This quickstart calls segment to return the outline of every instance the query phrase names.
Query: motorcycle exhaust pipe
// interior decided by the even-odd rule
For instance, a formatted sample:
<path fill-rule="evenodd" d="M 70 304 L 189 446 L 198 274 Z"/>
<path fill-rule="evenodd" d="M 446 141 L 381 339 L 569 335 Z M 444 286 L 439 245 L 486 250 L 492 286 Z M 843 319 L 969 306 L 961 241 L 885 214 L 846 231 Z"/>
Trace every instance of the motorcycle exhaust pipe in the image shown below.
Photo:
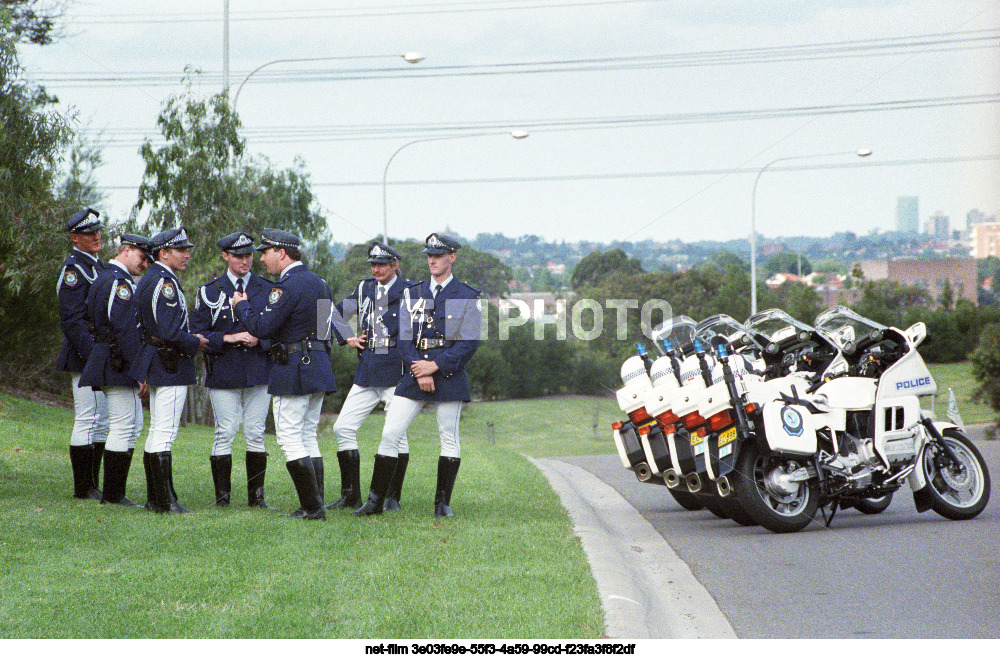
<path fill-rule="evenodd" d="M 638 480 L 641 482 L 648 482 L 653 478 L 654 474 L 646 462 L 641 462 L 635 465 L 634 471 Z"/>
<path fill-rule="evenodd" d="M 690 493 L 698 493 L 702 488 L 702 482 L 700 476 L 696 473 L 692 473 L 685 476 L 685 483 Z"/>
<path fill-rule="evenodd" d="M 720 476 L 716 481 L 716 485 L 719 496 L 723 498 L 729 497 L 732 493 L 732 489 L 727 477 L 725 476 Z"/>
<path fill-rule="evenodd" d="M 666 484 L 671 489 L 675 488 L 681 484 L 681 480 L 677 472 L 673 469 L 668 469 L 663 473 L 663 477 Z"/>

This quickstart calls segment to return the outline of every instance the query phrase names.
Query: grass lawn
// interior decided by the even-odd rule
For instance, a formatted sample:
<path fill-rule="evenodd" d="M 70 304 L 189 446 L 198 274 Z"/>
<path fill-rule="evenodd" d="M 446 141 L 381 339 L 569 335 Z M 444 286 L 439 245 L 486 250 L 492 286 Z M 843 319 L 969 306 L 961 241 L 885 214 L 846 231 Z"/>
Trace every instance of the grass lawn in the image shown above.
<path fill-rule="evenodd" d="M 233 478 L 234 507 L 215 509 L 209 466 L 210 427 L 183 427 L 174 448 L 175 483 L 181 502 L 195 513 L 173 517 L 72 499 L 68 447 L 72 410 L 0 395 L 0 638 L 287 638 L 599 638 L 604 634 L 598 595 L 578 539 L 572 534 L 570 521 L 544 478 L 520 453 L 542 456 L 613 452 L 607 427 L 619 415 L 614 400 L 574 399 L 479 403 L 468 406 L 462 420 L 463 460 L 452 501 L 457 517 L 443 522 L 434 518 L 432 504 L 439 444 L 433 412 L 421 414 L 410 430 L 411 459 L 399 512 L 366 519 L 331 512 L 326 523 L 296 521 L 244 506 L 245 476 L 238 436 Z M 274 437 L 268 436 L 267 501 L 287 513 L 298 505 Z M 383 418 L 375 415 L 362 427 L 362 485 L 366 491 Z M 338 496 L 339 481 L 332 427 L 327 419 L 321 429 L 321 445 L 326 456 L 326 498 Z M 145 482 L 140 456 L 134 456 L 127 493 L 136 503 L 145 503 Z M 591 427 L 598 419 L 597 441 Z"/>
<path fill-rule="evenodd" d="M 938 386 L 938 393 L 935 400 L 935 406 L 936 418 L 945 419 L 949 400 L 949 386 L 954 392 L 962 419 L 966 423 L 994 422 L 999 414 L 984 403 L 972 401 L 972 394 L 977 384 L 971 373 L 971 362 L 964 362 L 945 364 L 929 364 L 929 368 Z"/>

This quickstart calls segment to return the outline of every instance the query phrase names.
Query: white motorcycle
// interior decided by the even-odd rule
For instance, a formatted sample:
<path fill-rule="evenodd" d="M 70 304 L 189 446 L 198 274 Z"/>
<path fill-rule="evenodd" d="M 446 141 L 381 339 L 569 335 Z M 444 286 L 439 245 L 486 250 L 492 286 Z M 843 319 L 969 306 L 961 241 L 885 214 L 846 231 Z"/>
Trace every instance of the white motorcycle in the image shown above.
<path fill-rule="evenodd" d="M 904 330 L 878 324 L 844 307 L 835 307 L 817 317 L 815 334 L 838 348 L 839 355 L 821 359 L 823 366 L 794 382 L 799 362 L 817 362 L 808 352 L 783 350 L 779 334 L 774 332 L 764 351 L 783 352 L 782 363 L 792 371 L 771 381 L 751 382 L 739 395 L 741 404 L 752 399 L 764 402 L 751 416 L 754 437 L 741 445 L 731 484 L 743 508 L 762 526 L 774 532 L 795 532 L 807 526 L 821 508 L 829 526 L 839 506 L 877 511 L 890 495 L 909 481 L 918 512 L 932 509 L 948 519 L 972 519 L 984 509 L 990 496 L 990 475 L 980 452 L 955 423 L 933 421 L 920 410 L 920 397 L 934 394 L 937 387 L 917 348 L 927 335 L 923 322 Z M 785 333 L 802 338 L 800 329 L 792 325 Z M 759 326 L 751 317 L 746 327 Z"/>

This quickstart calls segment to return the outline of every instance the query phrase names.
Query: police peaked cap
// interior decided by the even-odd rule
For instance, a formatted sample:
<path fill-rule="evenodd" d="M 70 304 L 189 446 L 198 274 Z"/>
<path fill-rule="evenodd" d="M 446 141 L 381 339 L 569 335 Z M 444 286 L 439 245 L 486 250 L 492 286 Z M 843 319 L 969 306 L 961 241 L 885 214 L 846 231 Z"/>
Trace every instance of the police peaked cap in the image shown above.
<path fill-rule="evenodd" d="M 74 213 L 67 222 L 66 231 L 72 233 L 93 233 L 103 228 L 103 224 L 99 219 L 101 213 L 90 208 Z"/>
<path fill-rule="evenodd" d="M 461 246 L 459 242 L 444 234 L 433 233 L 426 237 L 425 243 L 426 245 L 423 252 L 430 255 L 439 255 L 449 253 L 455 253 Z"/>
<path fill-rule="evenodd" d="M 195 245 L 189 241 L 186 231 L 184 227 L 180 227 L 163 231 L 157 234 L 150 239 L 150 249 L 154 254 L 164 248 L 175 248 L 180 249 L 193 247 Z"/>
<path fill-rule="evenodd" d="M 399 261 L 401 257 L 399 253 L 387 245 L 378 241 L 373 241 L 370 245 L 368 252 L 368 263 L 385 264 L 391 263 L 395 261 Z"/>
<path fill-rule="evenodd" d="M 243 256 L 251 254 L 254 248 L 253 239 L 251 234 L 244 232 L 237 232 L 228 235 L 218 240 L 217 244 L 220 249 L 236 256 Z"/>
<path fill-rule="evenodd" d="M 279 229 L 265 228 L 262 233 L 261 244 L 255 249 L 258 251 L 264 251 L 269 248 L 300 248 L 300 241 L 299 237 L 292 233 Z"/>
<path fill-rule="evenodd" d="M 148 255 L 151 253 L 151 248 L 150 239 L 143 236 L 132 234 L 123 234 L 120 238 L 120 244 L 135 247 L 140 249 Z"/>

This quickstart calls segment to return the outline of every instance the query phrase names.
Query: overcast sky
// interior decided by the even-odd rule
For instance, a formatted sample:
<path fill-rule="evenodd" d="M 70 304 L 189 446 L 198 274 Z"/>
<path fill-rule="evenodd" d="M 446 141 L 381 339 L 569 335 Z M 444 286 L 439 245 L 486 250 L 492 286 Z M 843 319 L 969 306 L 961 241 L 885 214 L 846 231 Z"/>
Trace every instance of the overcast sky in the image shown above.
<path fill-rule="evenodd" d="M 730 239 L 749 236 L 752 190 L 758 171 L 774 159 L 818 155 L 774 164 L 758 181 L 756 211 L 758 232 L 767 237 L 889 230 L 894 227 L 897 196 L 919 196 L 921 222 L 941 210 L 961 229 L 971 208 L 997 215 L 1000 202 L 1000 6 L 996 0 L 697 0 L 392 0 L 282 3 L 232 0 L 230 8 L 230 87 L 232 95 L 250 71 L 274 59 L 345 58 L 269 65 L 246 81 L 236 105 L 247 132 L 248 149 L 285 168 L 301 157 L 336 240 L 357 243 L 382 234 L 384 174 L 395 151 L 417 139 L 450 137 L 408 145 L 393 158 L 386 177 L 389 236 L 419 238 L 446 227 L 468 238 L 482 232 L 537 235 L 556 240 Z M 156 136 L 155 120 L 166 97 L 183 91 L 181 80 L 186 65 L 204 72 L 193 88 L 205 97 L 223 88 L 223 1 L 74 1 L 68 9 L 64 38 L 53 46 L 21 48 L 28 75 L 77 111 L 82 125 L 103 133 L 105 163 L 97 174 L 108 195 L 103 209 L 113 220 L 127 216 L 144 168 L 137 152 L 143 135 Z M 397 55 L 415 50 L 427 59 L 411 66 Z M 506 133 L 519 128 L 531 135 L 516 141 Z M 874 151 L 865 160 L 851 154 L 861 147 Z"/>

